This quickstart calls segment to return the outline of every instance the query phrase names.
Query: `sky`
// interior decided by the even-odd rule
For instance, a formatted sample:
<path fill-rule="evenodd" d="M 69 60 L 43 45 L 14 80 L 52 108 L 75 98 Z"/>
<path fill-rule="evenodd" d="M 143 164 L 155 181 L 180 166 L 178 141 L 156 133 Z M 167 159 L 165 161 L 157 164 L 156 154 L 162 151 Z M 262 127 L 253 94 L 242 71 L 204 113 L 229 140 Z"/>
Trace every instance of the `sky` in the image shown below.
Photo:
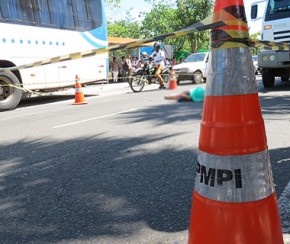
<path fill-rule="evenodd" d="M 139 13 L 143 11 L 147 11 L 149 12 L 151 8 L 151 5 L 147 3 L 143 0 L 121 0 L 121 7 L 118 11 L 112 12 L 111 13 L 109 9 L 106 9 L 107 17 L 113 20 L 116 20 L 123 19 L 126 14 L 126 10 L 130 10 L 131 14 L 131 16 L 137 20 L 138 20 Z M 261 20 L 253 22 L 251 21 L 250 14 L 251 5 L 256 2 L 262 0 L 244 0 L 244 2 L 249 28 L 250 26 L 250 34 L 252 34 L 260 31 L 261 27 Z M 263 7 L 266 5 L 264 4 L 259 5 Z"/>
<path fill-rule="evenodd" d="M 108 9 L 106 9 L 107 17 L 114 19 L 124 19 L 124 17 L 126 14 L 126 10 L 130 10 L 131 16 L 137 19 L 139 18 L 139 13 L 144 11 L 149 12 L 150 12 L 151 8 L 151 4 L 146 3 L 144 0 L 120 0 L 120 3 L 121 9 L 117 10 L 119 11 L 112 12 Z M 109 17 L 108 14 L 108 10 L 109 12 Z"/>

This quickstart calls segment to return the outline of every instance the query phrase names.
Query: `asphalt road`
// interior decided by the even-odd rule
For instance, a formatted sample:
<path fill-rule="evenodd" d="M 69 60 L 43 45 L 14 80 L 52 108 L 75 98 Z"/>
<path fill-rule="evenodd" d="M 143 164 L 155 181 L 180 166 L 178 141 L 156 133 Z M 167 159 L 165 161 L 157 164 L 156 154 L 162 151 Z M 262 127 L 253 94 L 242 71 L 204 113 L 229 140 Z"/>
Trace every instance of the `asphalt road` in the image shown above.
<path fill-rule="evenodd" d="M 193 191 L 200 120 L 202 115 L 202 103 L 167 101 L 163 99 L 164 95 L 188 89 L 193 85 L 188 83 L 179 86 L 178 91 L 160 90 L 154 85 L 148 86 L 145 91 L 137 94 L 132 92 L 126 83 L 91 86 L 83 88 L 88 105 L 72 105 L 74 98 L 73 90 L 57 93 L 47 97 L 33 98 L 22 102 L 16 110 L 1 113 L 0 166 L 0 239 L 2 243 L 99 243 L 103 244 L 136 243 L 163 243 L 182 244 L 187 242 L 192 190 Z M 288 196 L 287 186 L 290 178 L 289 105 L 290 83 L 282 83 L 269 91 L 262 88 L 258 77 L 260 100 L 265 123 L 273 172 L 279 204 L 285 234 L 290 233 L 289 225 Z"/>

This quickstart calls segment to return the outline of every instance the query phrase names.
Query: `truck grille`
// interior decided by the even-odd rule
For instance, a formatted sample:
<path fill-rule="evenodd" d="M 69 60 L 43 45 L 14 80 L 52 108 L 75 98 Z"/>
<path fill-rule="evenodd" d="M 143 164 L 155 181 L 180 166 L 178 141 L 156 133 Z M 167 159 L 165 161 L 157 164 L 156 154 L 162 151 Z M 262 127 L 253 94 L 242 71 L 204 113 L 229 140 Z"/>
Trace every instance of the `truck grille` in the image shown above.
<path fill-rule="evenodd" d="M 274 41 L 277 42 L 286 43 L 290 43 L 290 31 L 277 31 L 275 32 L 274 33 Z"/>

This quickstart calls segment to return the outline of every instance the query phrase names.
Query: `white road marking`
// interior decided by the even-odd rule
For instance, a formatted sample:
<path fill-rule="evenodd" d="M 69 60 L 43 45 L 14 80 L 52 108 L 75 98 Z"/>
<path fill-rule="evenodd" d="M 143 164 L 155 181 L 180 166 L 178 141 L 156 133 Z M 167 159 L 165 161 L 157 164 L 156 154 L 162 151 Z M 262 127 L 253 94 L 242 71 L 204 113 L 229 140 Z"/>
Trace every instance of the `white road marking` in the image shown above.
<path fill-rule="evenodd" d="M 129 112 L 135 111 L 138 109 L 129 109 L 129 110 L 117 112 L 115 113 L 105 115 L 91 118 L 84 120 L 82 120 L 74 122 L 61 125 L 55 126 L 54 125 L 53 129 L 61 128 L 74 125 L 87 122 L 94 120 L 105 118 L 111 117 L 117 115 Z"/>

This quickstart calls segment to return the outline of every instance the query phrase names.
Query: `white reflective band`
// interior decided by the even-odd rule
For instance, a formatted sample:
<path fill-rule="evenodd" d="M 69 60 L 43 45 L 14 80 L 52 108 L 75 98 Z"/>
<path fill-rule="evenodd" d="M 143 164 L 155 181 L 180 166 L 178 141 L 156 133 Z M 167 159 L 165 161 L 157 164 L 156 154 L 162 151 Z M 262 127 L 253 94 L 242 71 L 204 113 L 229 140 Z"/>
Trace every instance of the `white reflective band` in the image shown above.
<path fill-rule="evenodd" d="M 257 93 L 257 88 L 256 81 L 254 73 L 254 69 L 251 52 L 249 48 L 228 48 L 224 49 L 218 50 L 213 50 L 210 52 L 210 56 L 208 64 L 207 78 L 206 85 L 206 96 L 222 96 L 231 95 L 248 94 Z"/>
<path fill-rule="evenodd" d="M 75 92 L 82 92 L 82 88 L 75 88 Z"/>
<path fill-rule="evenodd" d="M 266 150 L 255 154 L 251 154 L 234 156 L 219 156 L 205 153 L 200 151 L 198 157 L 197 173 L 195 183 L 195 191 L 206 198 L 218 201 L 227 202 L 247 202 L 261 200 L 271 195 L 274 191 L 274 187 L 271 167 L 268 152 L 268 150 Z"/>

